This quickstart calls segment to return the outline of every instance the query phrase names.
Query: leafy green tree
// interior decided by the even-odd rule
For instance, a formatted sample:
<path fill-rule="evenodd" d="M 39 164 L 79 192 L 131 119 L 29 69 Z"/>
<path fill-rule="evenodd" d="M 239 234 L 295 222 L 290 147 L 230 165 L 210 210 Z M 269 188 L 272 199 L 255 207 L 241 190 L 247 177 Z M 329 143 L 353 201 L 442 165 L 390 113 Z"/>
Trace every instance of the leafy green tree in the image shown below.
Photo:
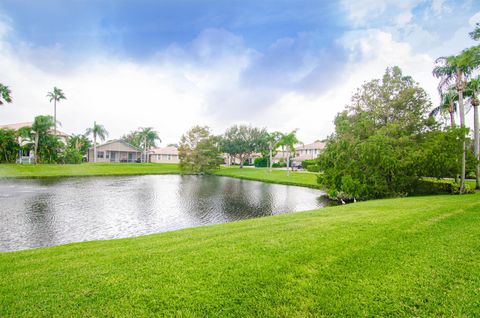
<path fill-rule="evenodd" d="M 50 102 L 54 101 L 54 135 L 57 135 L 57 129 L 56 104 L 62 100 L 66 100 L 66 98 L 64 92 L 60 89 L 56 87 L 54 87 L 53 91 L 48 93 L 47 96 L 48 97 L 50 98 Z"/>
<path fill-rule="evenodd" d="M 95 120 L 92 128 L 88 128 L 86 131 L 85 135 L 88 136 L 92 135 L 93 136 L 93 140 L 94 154 L 93 153 L 94 158 L 94 162 L 98 161 L 97 160 L 97 152 L 96 148 L 97 144 L 97 138 L 101 140 L 102 141 L 104 141 L 108 135 L 108 133 L 104 126 L 100 124 L 97 124 Z"/>
<path fill-rule="evenodd" d="M 291 168 L 290 165 L 290 157 L 291 155 L 295 156 L 295 146 L 300 143 L 301 143 L 296 136 L 297 130 L 293 130 L 293 131 L 287 134 L 282 134 L 278 143 L 279 146 L 286 148 L 287 152 L 287 174 L 289 177 Z"/>
<path fill-rule="evenodd" d="M 8 86 L 6 86 L 0 83 L 0 105 L 2 105 L 5 103 L 10 103 L 12 102 L 11 91 Z"/>
<path fill-rule="evenodd" d="M 67 144 L 67 148 L 70 149 L 74 149 L 78 151 L 82 156 L 87 154 L 88 150 L 92 145 L 91 141 L 89 140 L 87 136 L 80 134 L 74 134 L 68 138 Z"/>
<path fill-rule="evenodd" d="M 335 133 L 328 138 L 326 147 L 319 157 L 319 165 L 323 172 L 319 180 L 328 190 L 330 196 L 346 199 L 368 199 L 403 195 L 413 192 L 416 183 L 423 177 L 430 174 L 436 176 L 452 173 L 458 158 L 461 154 L 462 130 L 451 132 L 447 137 L 441 132 L 436 132 L 436 126 L 429 115 L 431 104 L 425 91 L 409 76 L 404 76 L 398 67 L 388 68 L 382 80 L 374 80 L 366 83 L 355 93 L 349 106 L 335 118 Z M 435 153 L 441 152 L 442 156 Z"/>
<path fill-rule="evenodd" d="M 219 168 L 220 147 L 219 142 L 219 138 L 210 134 L 210 129 L 206 126 L 195 126 L 182 136 L 179 145 L 179 151 L 180 167 L 182 171 L 185 171 L 199 173 L 206 173 L 215 170 Z"/>
<path fill-rule="evenodd" d="M 130 144 L 138 148 L 142 148 L 142 143 L 141 136 L 138 130 L 134 131 L 132 131 L 129 133 L 125 135 L 123 135 L 121 139 Z"/>
<path fill-rule="evenodd" d="M 11 129 L 0 129 L 0 163 L 14 163 L 16 159 L 18 151 L 21 148 L 17 140 L 16 132 Z"/>
<path fill-rule="evenodd" d="M 268 135 L 267 130 L 244 125 L 234 125 L 228 129 L 223 136 L 221 142 L 222 151 L 230 155 L 231 156 L 240 160 L 240 168 L 243 168 L 244 161 L 249 158 L 255 153 L 260 153 L 268 149 Z"/>

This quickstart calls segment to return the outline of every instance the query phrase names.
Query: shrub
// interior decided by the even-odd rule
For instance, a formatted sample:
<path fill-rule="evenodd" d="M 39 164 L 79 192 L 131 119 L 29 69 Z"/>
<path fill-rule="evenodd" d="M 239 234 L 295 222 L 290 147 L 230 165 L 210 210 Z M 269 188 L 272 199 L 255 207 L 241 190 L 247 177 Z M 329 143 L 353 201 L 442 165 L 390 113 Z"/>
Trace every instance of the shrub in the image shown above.
<path fill-rule="evenodd" d="M 264 157 L 260 158 L 255 158 L 254 162 L 254 166 L 257 167 L 267 167 L 268 165 L 268 159 Z"/>
<path fill-rule="evenodd" d="M 306 167 L 307 171 L 312 172 L 320 172 L 320 166 L 316 165 L 309 165 Z M 303 165 L 302 166 L 303 168 Z"/>
<path fill-rule="evenodd" d="M 460 194 L 460 185 L 454 182 L 446 180 L 423 179 L 416 182 L 410 194 L 411 195 L 425 195 L 446 194 Z M 475 192 L 466 185 L 464 193 L 472 193 Z"/>
<path fill-rule="evenodd" d="M 273 168 L 277 168 L 286 167 L 286 163 L 282 162 L 277 162 L 279 163 L 273 163 L 272 166 Z"/>

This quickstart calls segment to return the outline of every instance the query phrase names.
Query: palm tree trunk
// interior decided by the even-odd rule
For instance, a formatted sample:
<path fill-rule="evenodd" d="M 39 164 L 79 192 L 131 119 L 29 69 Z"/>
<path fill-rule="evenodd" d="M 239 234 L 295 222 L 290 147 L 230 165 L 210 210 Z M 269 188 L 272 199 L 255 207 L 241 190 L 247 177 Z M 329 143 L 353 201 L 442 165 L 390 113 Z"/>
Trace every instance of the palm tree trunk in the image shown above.
<path fill-rule="evenodd" d="M 449 111 L 451 124 L 451 127 L 454 128 L 455 126 L 454 111 Z"/>
<path fill-rule="evenodd" d="M 272 153 L 272 144 L 270 141 L 269 146 L 269 171 L 271 174 L 272 170 L 272 158 L 273 160 L 272 156 L 273 158 Z"/>
<path fill-rule="evenodd" d="M 95 132 L 93 136 L 94 142 L 94 162 L 95 164 L 97 160 L 97 156 L 96 141 L 96 134 Z"/>
<path fill-rule="evenodd" d="M 460 124 L 462 129 L 466 128 L 465 127 L 465 117 L 463 99 L 463 75 L 460 71 L 457 77 L 458 78 L 457 89 L 459 106 L 460 116 Z M 465 184 L 466 162 L 466 144 L 465 140 L 463 141 L 462 150 L 461 175 L 460 184 L 460 193 L 464 193 L 465 189 Z"/>
<path fill-rule="evenodd" d="M 480 160 L 480 156 L 479 149 L 480 145 L 479 132 L 480 127 L 479 126 L 479 122 L 478 105 L 474 105 L 474 147 L 475 157 L 479 160 Z M 480 191 L 480 163 L 477 163 L 476 172 L 476 189 Z"/>
<path fill-rule="evenodd" d="M 290 176 L 290 152 L 287 152 L 287 176 Z"/>
<path fill-rule="evenodd" d="M 34 152 L 34 156 L 35 164 L 39 163 L 38 162 L 38 144 L 39 140 L 38 131 L 35 135 L 35 141 Z"/>
<path fill-rule="evenodd" d="M 57 134 L 57 127 L 56 112 L 56 99 L 54 99 L 54 136 L 58 135 Z"/>

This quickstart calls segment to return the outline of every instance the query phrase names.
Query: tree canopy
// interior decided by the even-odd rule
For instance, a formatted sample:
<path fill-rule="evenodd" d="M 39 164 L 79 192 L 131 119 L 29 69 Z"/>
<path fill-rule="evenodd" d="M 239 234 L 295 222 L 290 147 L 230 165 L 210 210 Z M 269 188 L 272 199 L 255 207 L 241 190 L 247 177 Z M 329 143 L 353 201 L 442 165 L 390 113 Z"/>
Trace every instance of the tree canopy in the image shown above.
<path fill-rule="evenodd" d="M 185 171 L 199 173 L 205 173 L 219 168 L 220 160 L 219 161 L 220 151 L 219 138 L 211 134 L 208 126 L 195 126 L 182 136 L 180 141 L 179 148 L 180 170 Z"/>

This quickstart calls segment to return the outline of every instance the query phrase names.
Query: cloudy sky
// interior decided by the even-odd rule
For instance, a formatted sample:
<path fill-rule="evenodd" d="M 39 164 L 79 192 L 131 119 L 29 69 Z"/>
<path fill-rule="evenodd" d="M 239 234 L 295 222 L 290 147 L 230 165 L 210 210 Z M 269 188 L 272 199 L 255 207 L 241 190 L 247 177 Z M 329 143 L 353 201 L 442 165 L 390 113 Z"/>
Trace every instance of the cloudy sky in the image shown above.
<path fill-rule="evenodd" d="M 292 1 L 270 0 L 213 1 L 151 0 L 0 0 L 0 82 L 9 86 L 13 93 L 14 103 L 0 108 L 0 124 L 29 121 L 38 114 L 53 114 L 53 107 L 45 95 L 55 86 L 62 88 L 68 99 L 58 106 L 58 118 L 67 133 L 83 133 L 95 120 L 105 126 L 110 133 L 110 138 L 116 138 L 141 126 L 151 126 L 158 130 L 165 144 L 177 141 L 183 132 L 195 124 L 209 125 L 215 133 L 221 133 L 232 124 L 249 124 L 287 132 L 298 127 L 300 139 L 306 143 L 328 136 L 333 130 L 333 117 L 349 102 L 352 92 L 365 81 L 380 77 L 387 66 L 399 65 L 405 73 L 413 76 L 430 94 L 434 103 L 438 102 L 436 91 L 437 80 L 430 76 L 434 61 L 439 56 L 455 53 L 474 43 L 467 36 L 480 19 L 480 1 L 416 0 L 348 0 L 344 1 L 300 0 Z"/>

